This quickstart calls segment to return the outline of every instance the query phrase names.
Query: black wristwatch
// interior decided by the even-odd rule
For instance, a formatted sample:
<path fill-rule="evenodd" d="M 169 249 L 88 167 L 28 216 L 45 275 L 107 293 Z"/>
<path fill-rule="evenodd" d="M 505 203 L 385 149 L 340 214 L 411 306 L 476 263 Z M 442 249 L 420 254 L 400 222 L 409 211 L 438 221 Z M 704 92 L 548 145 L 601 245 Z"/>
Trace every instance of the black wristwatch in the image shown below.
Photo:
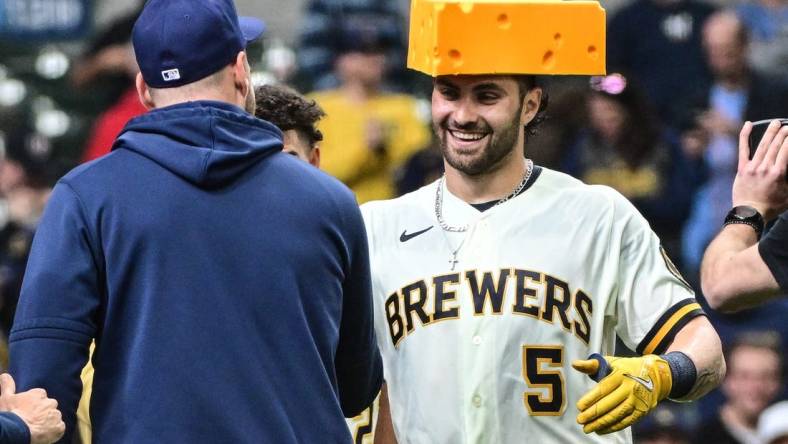
<path fill-rule="evenodd" d="M 750 206 L 742 205 L 731 208 L 724 221 L 724 226 L 731 224 L 745 224 L 750 226 L 754 229 L 759 240 L 763 232 L 765 223 L 762 215 L 754 208 Z"/>

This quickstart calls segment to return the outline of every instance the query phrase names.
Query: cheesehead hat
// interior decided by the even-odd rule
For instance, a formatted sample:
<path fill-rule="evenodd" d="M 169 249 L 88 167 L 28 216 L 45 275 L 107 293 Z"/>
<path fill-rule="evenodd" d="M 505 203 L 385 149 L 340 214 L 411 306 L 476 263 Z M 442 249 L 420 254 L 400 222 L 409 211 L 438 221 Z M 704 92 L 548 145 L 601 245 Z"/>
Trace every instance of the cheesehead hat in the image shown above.
<path fill-rule="evenodd" d="M 413 0 L 411 6 L 408 63 L 408 67 L 432 76 L 470 74 L 592 75 L 605 73 L 605 41 L 606 19 L 604 10 L 597 1 L 527 0 Z"/>

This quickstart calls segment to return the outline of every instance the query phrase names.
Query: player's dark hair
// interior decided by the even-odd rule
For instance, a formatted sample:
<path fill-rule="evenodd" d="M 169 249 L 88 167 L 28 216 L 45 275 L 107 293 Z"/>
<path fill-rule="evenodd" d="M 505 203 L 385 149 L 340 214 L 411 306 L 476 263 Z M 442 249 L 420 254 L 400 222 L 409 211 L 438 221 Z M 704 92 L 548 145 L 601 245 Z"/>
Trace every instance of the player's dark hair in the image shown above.
<path fill-rule="evenodd" d="M 316 127 L 317 122 L 326 114 L 314 100 L 308 100 L 290 88 L 282 86 L 264 85 L 255 88 L 256 105 L 255 116 L 276 125 L 283 131 L 294 130 L 307 138 L 310 147 L 314 148 L 315 144 L 323 140 L 323 135 Z"/>
<path fill-rule="evenodd" d="M 532 136 L 537 133 L 537 128 L 547 117 L 546 111 L 549 101 L 548 93 L 541 84 L 536 75 L 513 75 L 514 79 L 517 81 L 519 88 L 520 101 L 522 102 L 528 92 L 534 88 L 538 87 L 542 87 L 543 89 L 541 100 L 536 116 L 529 122 L 525 126 L 525 137 Z"/>

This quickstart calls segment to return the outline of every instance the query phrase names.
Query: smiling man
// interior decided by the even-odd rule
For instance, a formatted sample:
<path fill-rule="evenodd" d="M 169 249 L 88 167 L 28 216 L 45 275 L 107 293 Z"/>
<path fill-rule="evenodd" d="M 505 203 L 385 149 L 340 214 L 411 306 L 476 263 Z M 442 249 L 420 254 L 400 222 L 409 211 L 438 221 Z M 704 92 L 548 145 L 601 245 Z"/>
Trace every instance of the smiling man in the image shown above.
<path fill-rule="evenodd" d="M 388 402 L 381 402 L 378 436 L 382 438 L 393 429 L 400 443 L 563 442 L 631 442 L 629 427 L 666 398 L 685 400 L 697 398 L 717 385 L 725 371 L 719 339 L 694 298 L 694 294 L 662 250 L 658 238 L 626 198 L 606 186 L 588 186 L 568 176 L 536 165 L 525 156 L 528 138 L 548 104 L 534 74 L 599 74 L 604 66 L 604 13 L 595 1 L 541 3 L 518 1 L 463 3 L 417 0 L 413 5 L 409 66 L 433 76 L 432 120 L 444 159 L 445 175 L 437 181 L 401 198 L 362 205 L 371 250 L 376 334 L 384 360 Z M 613 357 L 616 333 L 640 356 L 632 358 Z M 551 29 L 547 37 L 535 33 L 531 39 L 499 38 L 502 30 L 510 36 L 532 29 Z M 537 42 L 564 41 L 560 51 L 545 53 Z M 435 41 L 421 42 L 418 35 L 437 36 Z"/>

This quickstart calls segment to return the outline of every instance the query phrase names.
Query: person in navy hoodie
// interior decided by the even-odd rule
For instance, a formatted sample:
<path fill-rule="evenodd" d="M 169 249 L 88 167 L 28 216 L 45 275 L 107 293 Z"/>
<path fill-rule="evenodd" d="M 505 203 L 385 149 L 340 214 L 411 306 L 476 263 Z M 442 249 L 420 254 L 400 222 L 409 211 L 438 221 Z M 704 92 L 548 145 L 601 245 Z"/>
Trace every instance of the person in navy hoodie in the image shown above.
<path fill-rule="evenodd" d="M 262 33 L 262 22 L 237 16 L 231 0 L 149 0 L 134 27 L 133 42 L 141 72 L 136 81 L 140 99 L 151 111 L 129 122 L 108 155 L 70 171 L 56 186 L 36 234 L 10 339 L 11 371 L 21 388 L 42 387 L 59 403 L 66 425 L 65 442 L 74 433 L 75 411 L 81 393 L 80 372 L 86 362 L 91 338 L 97 341 L 92 361 L 95 371 L 90 411 L 94 443 L 259 443 L 350 442 L 350 435 L 343 418 L 356 415 L 374 400 L 382 381 L 382 366 L 373 331 L 368 250 L 363 222 L 352 193 L 335 179 L 282 152 L 282 132 L 272 124 L 252 117 L 255 100 L 244 46 Z"/>

